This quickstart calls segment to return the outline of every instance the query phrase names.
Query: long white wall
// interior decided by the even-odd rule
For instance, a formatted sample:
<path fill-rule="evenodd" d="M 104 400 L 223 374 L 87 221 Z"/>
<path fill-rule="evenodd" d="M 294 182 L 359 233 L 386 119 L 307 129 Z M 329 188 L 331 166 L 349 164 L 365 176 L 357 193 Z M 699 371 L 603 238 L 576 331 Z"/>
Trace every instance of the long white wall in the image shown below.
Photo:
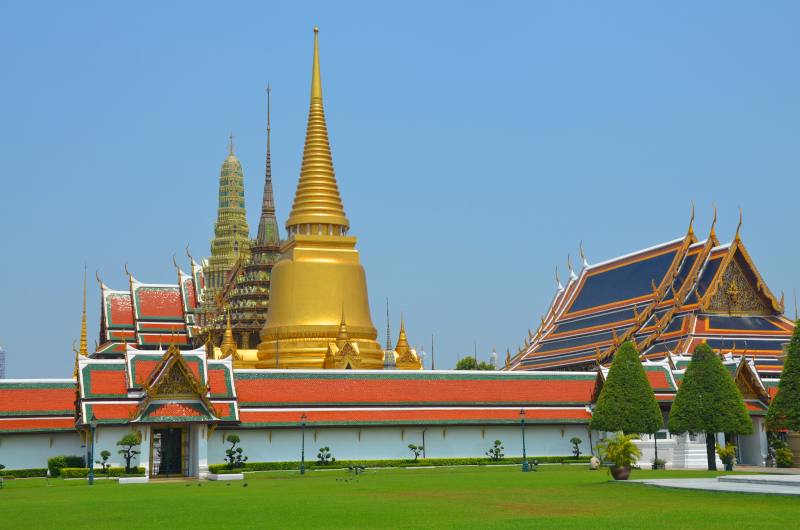
<path fill-rule="evenodd" d="M 476 426 L 429 427 L 426 431 L 424 427 L 395 427 L 353 428 L 316 428 L 312 426 L 305 429 L 305 461 L 315 461 L 320 447 L 330 447 L 331 455 L 341 460 L 407 459 L 414 457 L 407 445 L 425 445 L 425 458 L 444 458 L 483 457 L 498 439 L 502 442 L 504 454 L 509 457 L 522 456 L 522 437 L 521 428 L 517 426 L 486 427 Z M 208 464 L 222 463 L 226 456 L 224 451 L 232 446 L 223 440 L 228 434 L 235 433 L 239 436 L 244 453 L 253 462 L 292 461 L 300 460 L 302 430 L 298 429 L 273 429 L 270 437 L 270 429 L 248 430 L 229 430 L 217 429 L 208 440 Z M 566 456 L 572 454 L 572 445 L 569 441 L 574 435 L 582 439 L 581 452 L 589 455 L 589 433 L 586 426 L 554 426 L 526 426 L 525 433 L 526 455 L 531 456 Z"/>
<path fill-rule="evenodd" d="M 17 469 L 46 468 L 48 459 L 57 456 L 83 456 L 85 452 L 84 443 L 76 431 L 72 433 L 44 434 L 14 435 L 1 435 L 0 440 L 0 464 L 4 465 L 7 470 Z"/>

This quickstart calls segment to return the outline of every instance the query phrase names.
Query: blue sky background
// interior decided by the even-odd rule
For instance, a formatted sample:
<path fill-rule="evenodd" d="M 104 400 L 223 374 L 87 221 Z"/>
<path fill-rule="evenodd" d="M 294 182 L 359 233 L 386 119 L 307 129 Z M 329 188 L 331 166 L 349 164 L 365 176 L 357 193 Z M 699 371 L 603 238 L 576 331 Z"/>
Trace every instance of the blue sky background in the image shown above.
<path fill-rule="evenodd" d="M 138 281 L 175 284 L 174 252 L 186 270 L 185 245 L 197 258 L 208 254 L 216 212 L 219 172 L 231 130 L 244 169 L 248 217 L 253 235 L 258 224 L 266 144 L 266 84 L 272 83 L 272 170 L 280 226 L 291 208 L 300 166 L 308 110 L 314 26 L 319 26 L 324 100 L 335 168 L 346 211 L 366 270 L 374 323 L 385 343 L 385 296 L 390 297 L 394 342 L 403 310 L 410 343 L 429 346 L 434 333 L 437 368 L 450 368 L 477 343 L 479 360 L 486 360 L 492 349 L 514 351 L 547 307 L 556 287 L 554 268 L 567 278 L 567 253 L 577 265 L 580 240 L 590 264 L 684 236 L 691 216 L 691 199 L 697 204 L 696 233 L 704 238 L 718 205 L 717 235 L 725 242 L 734 237 L 740 205 L 744 213 L 743 242 L 774 293 L 786 292 L 788 314 L 794 316 L 792 293 L 798 282 L 797 206 L 800 151 L 800 4 L 793 2 L 612 2 L 226 3 L 4 3 L 0 8 L 0 173 L 0 340 L 7 351 L 7 378 L 71 377 L 74 358 L 70 344 L 80 333 L 83 261 L 89 268 L 87 311 L 91 345 L 99 332 L 100 294 L 94 271 L 112 288 L 126 288 L 125 262 Z"/>

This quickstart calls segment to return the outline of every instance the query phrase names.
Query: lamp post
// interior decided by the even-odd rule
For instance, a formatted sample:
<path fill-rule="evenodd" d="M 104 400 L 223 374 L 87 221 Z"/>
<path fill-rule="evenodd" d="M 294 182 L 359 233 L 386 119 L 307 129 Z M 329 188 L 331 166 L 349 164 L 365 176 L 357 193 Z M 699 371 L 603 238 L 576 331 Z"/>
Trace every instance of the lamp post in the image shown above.
<path fill-rule="evenodd" d="M 306 416 L 303 412 L 302 418 L 301 416 L 302 434 L 301 457 L 300 475 L 302 475 L 305 473 L 304 454 L 304 432 L 306 421 Z"/>
<path fill-rule="evenodd" d="M 93 468 L 93 454 L 94 446 L 95 432 L 98 422 L 97 418 L 93 414 L 90 420 L 91 430 L 91 443 L 90 450 L 89 485 L 93 485 L 94 475 Z"/>
<path fill-rule="evenodd" d="M 523 457 L 523 465 L 522 472 L 528 472 L 528 466 L 526 458 L 525 441 L 524 435 L 525 431 L 525 413 L 522 408 L 519 415 L 520 415 L 522 430 Z"/>

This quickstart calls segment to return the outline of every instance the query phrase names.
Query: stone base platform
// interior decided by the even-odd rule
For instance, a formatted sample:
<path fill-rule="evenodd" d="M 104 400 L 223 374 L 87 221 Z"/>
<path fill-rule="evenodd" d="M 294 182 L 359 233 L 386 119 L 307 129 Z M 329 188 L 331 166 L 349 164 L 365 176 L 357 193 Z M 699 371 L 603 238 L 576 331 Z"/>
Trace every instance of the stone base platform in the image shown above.
<path fill-rule="evenodd" d="M 632 480 L 628 481 L 657 487 L 677 489 L 688 489 L 706 491 L 731 492 L 753 494 L 800 496 L 800 475 L 731 475 L 708 479 L 652 479 Z"/>

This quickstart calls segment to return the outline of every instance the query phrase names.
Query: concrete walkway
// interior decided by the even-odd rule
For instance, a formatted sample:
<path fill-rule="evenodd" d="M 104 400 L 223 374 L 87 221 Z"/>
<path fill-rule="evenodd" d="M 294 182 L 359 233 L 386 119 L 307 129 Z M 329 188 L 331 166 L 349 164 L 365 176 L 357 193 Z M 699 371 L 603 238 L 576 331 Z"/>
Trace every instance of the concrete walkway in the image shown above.
<path fill-rule="evenodd" d="M 629 481 L 657 487 L 677 489 L 687 489 L 707 491 L 744 493 L 753 494 L 800 496 L 800 475 L 737 475 L 723 476 L 707 479 L 653 479 L 633 480 Z"/>

